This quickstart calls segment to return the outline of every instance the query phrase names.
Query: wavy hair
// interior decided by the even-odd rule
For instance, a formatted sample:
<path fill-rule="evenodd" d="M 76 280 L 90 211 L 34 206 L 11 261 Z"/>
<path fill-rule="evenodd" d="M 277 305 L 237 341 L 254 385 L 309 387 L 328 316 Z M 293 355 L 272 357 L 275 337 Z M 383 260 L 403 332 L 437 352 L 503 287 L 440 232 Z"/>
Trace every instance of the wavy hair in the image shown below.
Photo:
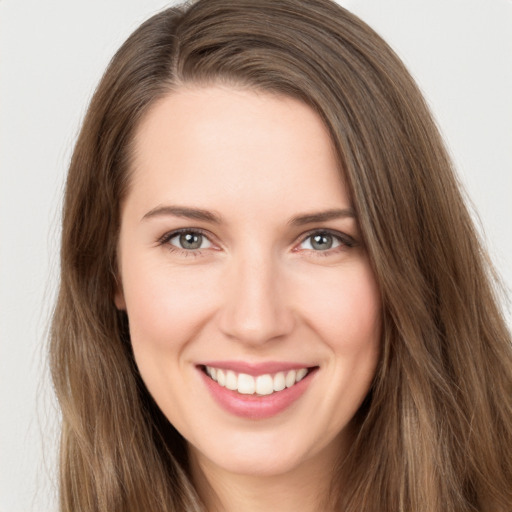
<path fill-rule="evenodd" d="M 372 29 L 331 0 L 201 0 L 156 14 L 137 29 L 114 56 L 91 101 L 69 166 L 63 211 L 60 290 L 53 320 L 50 344 L 51 372 L 63 415 L 60 455 L 60 505 L 62 512 L 195 511 L 203 510 L 188 473 L 186 442 L 161 413 L 142 382 L 133 359 L 126 315 L 115 308 L 116 252 L 121 204 L 129 188 L 133 137 L 142 117 L 157 100 L 186 84 L 203 85 L 222 83 L 287 95 L 303 101 L 319 114 L 331 135 L 382 296 L 382 353 L 372 388 L 353 421 L 357 433 L 350 452 L 341 458 L 331 486 L 338 509 L 348 512 L 411 512 L 510 511 L 512 507 L 512 344 L 496 295 L 496 281 L 485 251 L 475 232 L 443 142 L 420 92 L 398 57 Z"/>

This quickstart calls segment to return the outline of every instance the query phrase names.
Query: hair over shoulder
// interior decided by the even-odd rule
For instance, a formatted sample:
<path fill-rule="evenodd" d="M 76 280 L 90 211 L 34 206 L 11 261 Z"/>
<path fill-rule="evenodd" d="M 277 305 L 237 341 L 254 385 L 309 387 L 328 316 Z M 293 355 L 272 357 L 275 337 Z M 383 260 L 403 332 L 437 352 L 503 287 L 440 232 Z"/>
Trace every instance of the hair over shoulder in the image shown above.
<path fill-rule="evenodd" d="M 484 247 L 477 236 L 439 132 L 414 81 L 390 47 L 366 24 L 330 0 L 201 0 L 160 12 L 137 28 L 114 56 L 91 101 L 69 167 L 63 213 L 60 289 L 51 331 L 50 357 L 53 380 L 62 412 L 60 471 L 60 506 L 62 511 L 198 511 L 203 509 L 189 477 L 185 441 L 161 413 L 142 382 L 133 359 L 126 315 L 114 306 L 117 270 L 116 251 L 122 202 L 129 188 L 134 133 L 143 117 L 158 100 L 183 86 L 221 83 L 295 97 L 316 110 L 329 130 L 380 290 L 382 302 L 382 351 L 372 388 L 353 421 L 357 437 L 348 455 L 340 460 L 332 486 L 333 499 L 344 512 L 450 512 L 473 511 L 503 512 L 512 510 L 512 343 L 496 296 L 497 284 Z"/>

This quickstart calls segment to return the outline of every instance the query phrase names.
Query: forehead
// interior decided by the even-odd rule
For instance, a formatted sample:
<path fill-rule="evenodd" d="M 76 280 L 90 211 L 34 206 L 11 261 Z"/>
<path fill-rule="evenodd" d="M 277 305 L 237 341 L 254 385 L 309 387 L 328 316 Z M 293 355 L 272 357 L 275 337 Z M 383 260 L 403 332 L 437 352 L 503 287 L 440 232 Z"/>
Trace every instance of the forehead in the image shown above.
<path fill-rule="evenodd" d="M 286 193 L 287 203 L 292 205 L 294 195 L 305 207 L 317 208 L 321 202 L 323 207 L 338 207 L 349 203 L 331 138 L 319 116 L 307 105 L 290 97 L 244 89 L 217 86 L 185 88 L 171 93 L 154 104 L 141 123 L 135 135 L 131 188 L 131 193 L 153 203 L 172 201 L 194 201 L 197 206 L 208 208 L 212 206 L 209 202 L 222 200 L 225 205 L 259 205 L 281 204 Z"/>

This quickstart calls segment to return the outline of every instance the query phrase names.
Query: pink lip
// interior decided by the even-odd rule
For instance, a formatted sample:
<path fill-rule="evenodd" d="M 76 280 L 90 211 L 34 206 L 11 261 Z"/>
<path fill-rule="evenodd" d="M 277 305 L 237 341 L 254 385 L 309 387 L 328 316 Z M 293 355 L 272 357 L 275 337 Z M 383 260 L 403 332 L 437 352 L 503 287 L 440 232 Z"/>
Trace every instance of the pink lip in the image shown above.
<path fill-rule="evenodd" d="M 207 375 L 202 368 L 198 366 L 198 370 L 204 383 L 214 399 L 224 410 L 239 417 L 256 420 L 264 419 L 272 417 L 282 412 L 289 407 L 305 393 L 313 378 L 316 373 L 317 369 L 310 371 L 306 377 L 294 385 L 281 391 L 268 395 L 263 396 L 259 395 L 244 395 L 221 386 Z M 241 367 L 237 363 L 228 367 L 224 364 L 217 366 L 218 363 L 212 364 L 207 365 L 217 367 L 224 368 L 243 373 L 247 373 L 247 365 L 244 366 L 244 370 L 236 369 Z M 256 370 L 254 365 L 248 365 L 253 371 L 253 375 L 262 373 L 260 370 Z M 297 365 L 292 365 L 289 369 L 302 368 L 305 366 Z M 264 365 L 265 367 L 264 373 L 274 373 L 274 371 L 269 371 L 268 366 Z M 276 371 L 284 371 L 282 363 Z"/>

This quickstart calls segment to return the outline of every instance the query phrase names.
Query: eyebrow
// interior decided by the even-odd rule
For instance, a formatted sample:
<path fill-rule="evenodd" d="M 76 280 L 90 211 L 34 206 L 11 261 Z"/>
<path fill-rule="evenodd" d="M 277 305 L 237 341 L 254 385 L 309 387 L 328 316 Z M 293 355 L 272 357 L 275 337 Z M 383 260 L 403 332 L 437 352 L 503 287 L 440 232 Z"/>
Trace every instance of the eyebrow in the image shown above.
<path fill-rule="evenodd" d="M 316 223 L 343 218 L 356 218 L 355 211 L 351 208 L 344 209 L 330 209 L 325 211 L 315 212 L 294 217 L 288 223 L 294 226 L 302 226 L 306 224 Z"/>
<path fill-rule="evenodd" d="M 222 220 L 221 216 L 208 210 L 188 207 L 174 206 L 157 206 L 145 214 L 141 220 L 144 220 L 161 216 L 170 216 L 168 215 L 195 220 L 199 220 L 216 224 L 220 224 Z"/>
<path fill-rule="evenodd" d="M 222 217 L 218 214 L 211 211 L 197 208 L 178 206 L 169 206 L 157 206 L 145 214 L 141 220 L 145 220 L 156 217 L 165 216 L 172 216 L 176 217 L 203 221 L 215 224 L 222 224 Z M 323 222 L 343 218 L 356 218 L 353 208 L 347 208 L 345 209 L 331 209 L 324 211 L 314 212 L 293 217 L 287 224 L 294 226 L 302 226 L 307 224 Z"/>

